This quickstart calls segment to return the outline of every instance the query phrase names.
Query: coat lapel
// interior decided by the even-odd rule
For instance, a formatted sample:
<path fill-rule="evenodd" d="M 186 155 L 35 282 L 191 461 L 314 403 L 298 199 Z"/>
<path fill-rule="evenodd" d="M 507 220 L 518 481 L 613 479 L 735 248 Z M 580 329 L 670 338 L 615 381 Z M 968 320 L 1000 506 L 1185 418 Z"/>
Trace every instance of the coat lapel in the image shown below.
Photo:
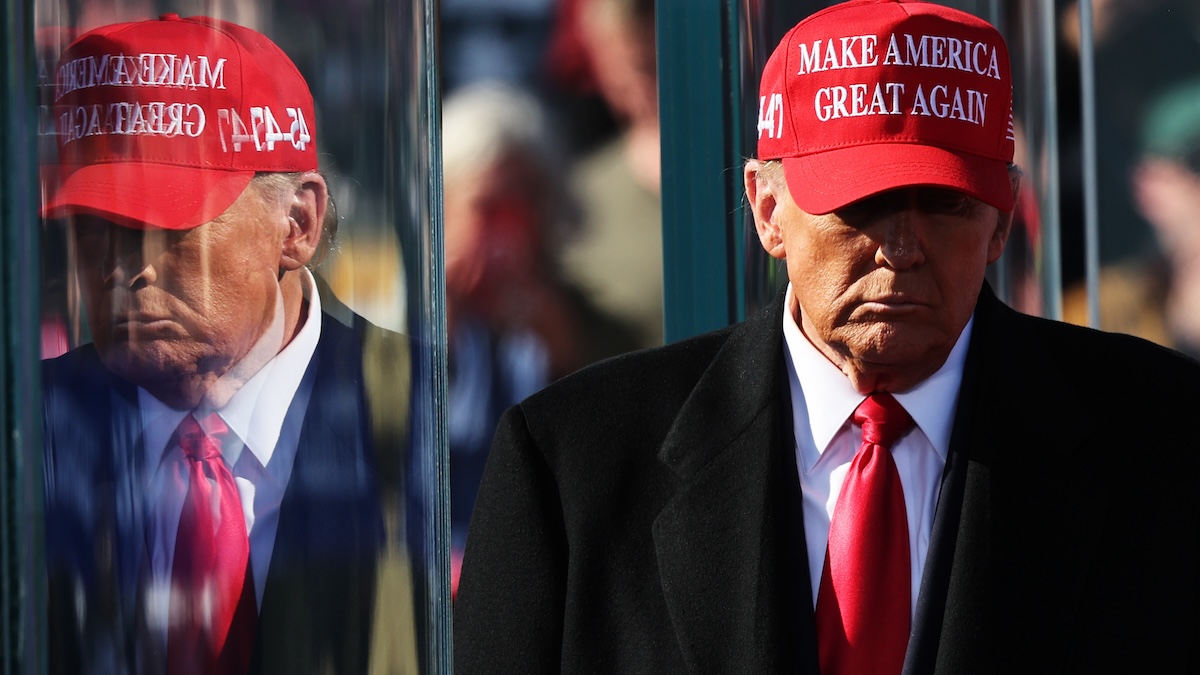
<path fill-rule="evenodd" d="M 782 298 L 767 311 L 735 329 L 686 402 L 660 450 L 659 458 L 678 478 L 677 493 L 655 520 L 653 531 L 663 591 L 686 663 L 692 671 L 731 672 L 778 672 L 786 659 L 779 646 L 796 644 L 795 636 L 783 635 L 791 626 L 780 606 L 791 601 L 779 589 L 791 579 L 779 579 L 779 561 L 787 557 L 787 548 L 778 539 L 788 517 L 780 467 L 791 463 L 790 480 L 795 483 L 790 417 L 787 413 L 782 344 Z M 806 569 L 795 569 L 788 572 L 806 580 Z"/>
<path fill-rule="evenodd" d="M 1079 429 L 1097 428 L 1060 364 L 1038 340 L 1048 334 L 1043 323 L 1007 309 L 986 286 L 981 294 L 911 642 L 904 673 L 995 673 L 1016 670 L 1029 653 L 1042 653 L 1041 665 L 1065 666 L 1057 627 L 1070 622 L 1080 588 L 1078 572 L 1100 545 L 1100 527 L 1111 502 L 1106 492 L 1114 469 L 1087 463 Z M 799 500 L 788 495 L 787 486 L 796 484 L 782 345 L 780 300 L 769 311 L 735 329 L 683 408 L 660 451 L 660 459 L 679 479 L 676 495 L 655 521 L 654 533 L 664 594 L 682 651 L 691 670 L 766 672 L 801 670 L 815 673 L 815 645 L 802 544 L 798 557 L 788 539 L 804 540 Z M 784 653 L 780 645 L 799 645 Z M 1019 654 L 1008 647 L 1024 644 Z"/>
<path fill-rule="evenodd" d="M 1070 622 L 1082 566 L 1099 545 L 1100 525 L 1109 506 L 1102 467 L 1088 466 L 1078 430 L 1096 428 L 1058 364 L 1039 341 L 1038 320 L 1023 317 L 1001 304 L 986 287 L 980 299 L 952 443 L 951 455 L 936 518 L 947 532 L 935 533 L 936 545 L 922 589 L 945 587 L 945 608 L 941 620 L 936 657 L 926 654 L 924 673 L 932 660 L 938 673 L 1007 673 L 1030 654 L 1038 654 L 1040 667 L 1064 666 L 1057 627 Z M 1011 646 L 1018 643 L 1024 645 L 1017 654 Z"/>
<path fill-rule="evenodd" d="M 376 557 L 382 546 L 382 523 L 361 387 L 361 347 L 356 335 L 327 316 L 323 318 L 321 343 L 284 422 L 284 430 L 299 430 L 295 460 L 279 512 L 279 525 L 263 597 L 253 671 L 261 673 L 310 672 L 325 669 L 335 672 L 366 672 Z"/>
<path fill-rule="evenodd" d="M 145 640 L 142 588 L 147 573 L 148 557 L 145 544 L 142 429 L 136 388 L 111 374 L 101 364 L 93 346 L 89 345 L 44 364 L 44 466 L 48 622 L 51 647 L 50 672 L 79 672 L 85 665 L 106 662 L 121 670 L 139 662 L 154 663 L 154 659 L 139 658 L 140 644 L 150 653 L 162 646 L 159 640 Z"/>

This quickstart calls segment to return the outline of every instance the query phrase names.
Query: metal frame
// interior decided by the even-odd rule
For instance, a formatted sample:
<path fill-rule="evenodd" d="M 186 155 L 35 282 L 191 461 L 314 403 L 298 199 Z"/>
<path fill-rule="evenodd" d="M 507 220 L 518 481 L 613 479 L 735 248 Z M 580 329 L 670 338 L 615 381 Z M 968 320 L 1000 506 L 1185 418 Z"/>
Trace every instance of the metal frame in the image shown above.
<path fill-rule="evenodd" d="M 32 3 L 8 2 L 0 22 L 0 35 L 4 35 L 0 87 L 6 94 L 5 104 L 0 107 L 0 214 L 0 295 L 0 429 L 0 573 L 0 629 L 0 672 L 7 674 L 42 672 L 44 627 L 38 623 L 44 592 L 39 580 L 41 546 L 35 544 L 40 535 L 41 481 L 28 479 L 35 474 L 41 445 L 39 352 L 41 347 L 37 335 L 40 280 L 39 257 L 36 97 L 34 60 Z"/>
<path fill-rule="evenodd" d="M 657 7 L 658 73 L 662 163 L 665 338 L 668 342 L 727 325 L 741 318 L 742 276 L 737 256 L 742 246 L 730 223 L 741 223 L 742 157 L 740 135 L 733 132 L 741 127 L 737 101 L 729 95 L 736 83 L 738 56 L 735 43 L 737 17 L 733 0 L 659 0 Z"/>

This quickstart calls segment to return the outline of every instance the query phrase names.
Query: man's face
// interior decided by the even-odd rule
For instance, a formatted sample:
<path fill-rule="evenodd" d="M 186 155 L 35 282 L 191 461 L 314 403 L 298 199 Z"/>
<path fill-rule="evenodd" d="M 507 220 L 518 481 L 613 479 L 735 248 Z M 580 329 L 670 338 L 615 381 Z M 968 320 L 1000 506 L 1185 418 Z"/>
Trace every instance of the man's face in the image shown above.
<path fill-rule="evenodd" d="M 244 356 L 275 317 L 282 240 L 288 231 L 287 209 L 263 199 L 253 183 L 226 212 L 214 220 L 189 230 L 129 229 L 96 217 L 80 216 L 73 219 L 78 249 L 77 268 L 93 339 L 103 363 L 113 372 L 149 390 L 169 405 L 180 408 L 195 406 L 196 396 Z"/>
<path fill-rule="evenodd" d="M 815 215 L 804 212 L 792 200 L 785 187 L 780 190 L 772 217 L 778 227 L 779 244 L 769 253 L 784 258 L 799 306 L 800 326 L 810 341 L 847 374 L 860 391 L 884 390 L 903 391 L 931 375 L 942 365 L 974 310 L 987 265 L 1001 256 L 1011 217 L 974 198 L 952 190 L 928 188 L 899 189 L 861 200 L 831 214 Z"/>

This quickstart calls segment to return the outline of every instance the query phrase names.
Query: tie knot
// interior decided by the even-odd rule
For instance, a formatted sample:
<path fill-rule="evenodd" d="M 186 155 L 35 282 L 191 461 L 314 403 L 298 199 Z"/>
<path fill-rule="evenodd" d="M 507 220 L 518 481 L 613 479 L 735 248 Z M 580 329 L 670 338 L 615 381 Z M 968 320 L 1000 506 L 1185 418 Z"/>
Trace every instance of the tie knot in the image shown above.
<path fill-rule="evenodd" d="M 211 413 L 205 419 L 205 424 L 211 429 L 207 433 L 192 413 L 188 414 L 180 424 L 178 428 L 179 443 L 186 457 L 192 460 L 210 460 L 221 456 L 221 440 L 228 432 L 228 427 L 216 413 Z"/>
<path fill-rule="evenodd" d="M 903 406 L 892 395 L 885 392 L 877 392 L 868 396 L 856 409 L 853 415 L 853 420 L 863 428 L 863 441 L 877 444 L 888 448 L 915 424 Z"/>

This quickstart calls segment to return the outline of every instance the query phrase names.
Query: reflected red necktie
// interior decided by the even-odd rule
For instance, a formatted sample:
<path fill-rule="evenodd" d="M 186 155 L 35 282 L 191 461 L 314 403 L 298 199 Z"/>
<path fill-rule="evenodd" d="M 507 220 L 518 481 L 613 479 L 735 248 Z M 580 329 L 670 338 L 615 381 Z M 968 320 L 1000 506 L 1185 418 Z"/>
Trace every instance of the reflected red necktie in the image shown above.
<path fill-rule="evenodd" d="M 207 435 L 190 413 L 180 425 L 177 434 L 188 467 L 189 483 L 178 527 L 172 573 L 171 617 L 168 638 L 168 672 L 172 674 L 242 674 L 248 670 L 257 612 L 252 577 L 249 571 L 249 542 L 239 494 L 233 477 L 222 458 L 220 440 L 229 430 L 215 413 L 205 421 L 213 431 Z"/>
<path fill-rule="evenodd" d="M 910 416 L 889 393 L 874 393 L 867 398 L 853 413 L 853 420 L 863 428 L 863 442 L 851 464 L 837 500 L 830 527 L 827 551 L 817 599 L 816 620 L 821 675 L 889 675 L 901 672 L 909 635 L 911 582 L 908 531 L 903 491 L 889 447 L 914 425 Z"/>

